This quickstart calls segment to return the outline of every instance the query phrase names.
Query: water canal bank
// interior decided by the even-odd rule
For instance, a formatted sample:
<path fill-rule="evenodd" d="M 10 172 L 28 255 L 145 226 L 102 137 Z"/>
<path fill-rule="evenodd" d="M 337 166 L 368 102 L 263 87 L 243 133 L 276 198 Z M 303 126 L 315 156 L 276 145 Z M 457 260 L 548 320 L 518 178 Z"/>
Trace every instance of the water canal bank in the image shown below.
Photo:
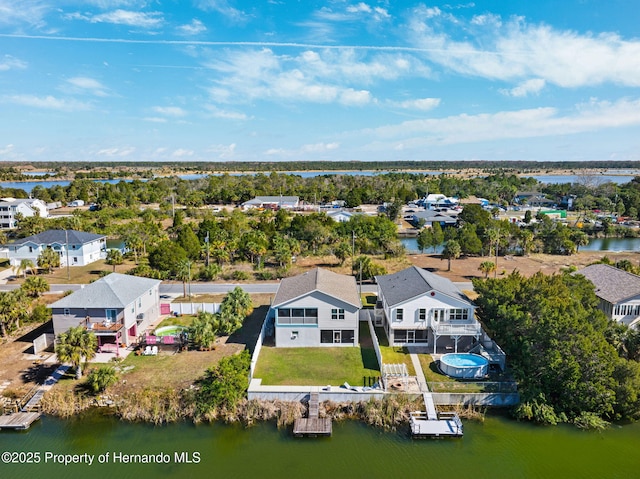
<path fill-rule="evenodd" d="M 212 424 L 196 426 L 184 423 L 160 426 L 127 423 L 93 413 L 68 420 L 45 417 L 28 432 L 9 432 L 0 434 L 1 452 L 51 452 L 57 454 L 91 454 L 97 457 L 93 464 L 0 464 L 1 476 L 16 479 L 39 477 L 57 478 L 116 477 L 122 479 L 146 477 L 163 478 L 187 477 L 270 478 L 293 477 L 319 478 L 458 477 L 488 478 L 539 477 L 622 478 L 635 477 L 640 463 L 637 453 L 640 442 L 640 424 L 613 427 L 603 432 L 585 432 L 569 426 L 542 427 L 516 422 L 501 415 L 488 414 L 484 422 L 466 421 L 464 439 L 416 441 L 409 438 L 408 426 L 395 432 L 385 432 L 354 421 L 334 422 L 333 437 L 317 439 L 294 439 L 290 428 L 278 430 L 273 423 L 260 423 L 250 429 L 239 425 Z M 169 462 L 156 464 L 125 463 L 116 459 L 114 453 L 125 455 L 167 455 Z M 98 464 L 97 455 L 109 454 L 109 462 Z M 183 462 L 197 457 L 199 462 Z"/>

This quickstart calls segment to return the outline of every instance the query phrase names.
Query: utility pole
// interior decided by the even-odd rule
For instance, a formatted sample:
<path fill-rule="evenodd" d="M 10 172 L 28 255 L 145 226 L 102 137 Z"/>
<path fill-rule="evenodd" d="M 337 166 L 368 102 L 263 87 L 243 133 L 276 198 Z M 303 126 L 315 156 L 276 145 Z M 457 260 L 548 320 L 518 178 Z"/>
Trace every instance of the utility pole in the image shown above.
<path fill-rule="evenodd" d="M 210 259 L 209 242 L 209 231 L 207 231 L 207 234 L 205 239 L 206 247 L 206 267 L 208 267 L 210 263 Z"/>
<path fill-rule="evenodd" d="M 355 240 L 356 236 L 355 235 L 355 231 L 352 230 L 352 275 L 354 274 L 355 266 Z"/>
<path fill-rule="evenodd" d="M 69 253 L 69 248 L 68 231 L 69 230 L 65 229 L 66 250 L 66 254 L 67 272 L 67 278 L 69 282 L 70 280 L 70 272 Z"/>

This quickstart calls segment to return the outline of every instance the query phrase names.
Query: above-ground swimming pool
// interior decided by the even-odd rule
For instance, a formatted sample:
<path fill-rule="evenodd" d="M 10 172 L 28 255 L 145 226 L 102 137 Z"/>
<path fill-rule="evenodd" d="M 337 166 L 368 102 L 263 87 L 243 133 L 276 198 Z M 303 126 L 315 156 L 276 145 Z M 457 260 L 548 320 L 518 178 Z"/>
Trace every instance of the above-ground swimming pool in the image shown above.
<path fill-rule="evenodd" d="M 477 354 L 461 353 L 451 353 L 443 355 L 440 359 L 440 368 L 443 373 L 454 378 L 459 378 L 476 379 L 485 377 L 488 373 L 489 361 L 485 358 Z"/>
<path fill-rule="evenodd" d="M 168 336 L 175 336 L 187 330 L 187 328 L 183 326 L 175 325 L 171 325 L 169 326 L 162 327 L 155 330 L 154 335 L 159 337 Z"/>

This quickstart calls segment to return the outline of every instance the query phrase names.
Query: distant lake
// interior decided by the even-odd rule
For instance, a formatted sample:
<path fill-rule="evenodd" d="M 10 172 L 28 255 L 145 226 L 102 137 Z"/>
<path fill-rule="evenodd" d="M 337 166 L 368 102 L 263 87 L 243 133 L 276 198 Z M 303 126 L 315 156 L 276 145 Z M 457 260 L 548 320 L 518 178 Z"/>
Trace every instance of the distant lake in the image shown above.
<path fill-rule="evenodd" d="M 38 181 L 16 182 L 0 182 L 0 187 L 5 188 L 14 188 L 21 189 L 28 193 L 29 193 L 37 186 L 41 186 L 45 188 L 50 188 L 56 186 L 66 187 L 72 182 L 68 180 L 60 180 L 56 181 Z M 106 180 L 91 180 L 97 183 L 103 183 L 116 184 L 121 181 L 130 182 L 134 180 L 128 179 L 108 179 Z"/>
<path fill-rule="evenodd" d="M 592 238 L 588 245 L 580 247 L 579 251 L 592 251 L 613 252 L 640 251 L 640 238 Z M 400 238 L 401 242 L 409 253 L 420 253 L 416 237 L 412 238 Z M 436 247 L 436 255 L 442 252 L 443 246 Z M 424 253 L 434 254 L 433 248 L 427 248 Z"/>
<path fill-rule="evenodd" d="M 532 177 L 542 183 L 551 184 L 557 184 L 574 183 L 583 175 L 530 175 L 522 177 Z M 612 182 L 618 184 L 624 184 L 633 180 L 634 176 L 630 175 L 593 175 L 594 180 L 600 183 Z"/>

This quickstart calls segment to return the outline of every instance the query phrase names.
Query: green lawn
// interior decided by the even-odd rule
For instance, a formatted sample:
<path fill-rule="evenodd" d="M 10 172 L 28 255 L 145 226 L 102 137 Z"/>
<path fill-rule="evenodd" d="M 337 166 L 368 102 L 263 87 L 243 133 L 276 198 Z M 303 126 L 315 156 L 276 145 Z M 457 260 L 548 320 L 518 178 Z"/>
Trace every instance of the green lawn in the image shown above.
<path fill-rule="evenodd" d="M 414 368 L 409 354 L 406 348 L 385 346 L 380 346 L 383 362 L 386 364 L 404 364 L 407 366 L 408 374 L 415 377 L 415 368 Z"/>
<path fill-rule="evenodd" d="M 354 386 L 362 386 L 364 376 L 380 377 L 380 373 L 373 349 L 356 347 L 281 348 L 263 347 L 261 351 L 254 377 L 261 378 L 263 385 L 342 385 L 345 381 Z"/>

